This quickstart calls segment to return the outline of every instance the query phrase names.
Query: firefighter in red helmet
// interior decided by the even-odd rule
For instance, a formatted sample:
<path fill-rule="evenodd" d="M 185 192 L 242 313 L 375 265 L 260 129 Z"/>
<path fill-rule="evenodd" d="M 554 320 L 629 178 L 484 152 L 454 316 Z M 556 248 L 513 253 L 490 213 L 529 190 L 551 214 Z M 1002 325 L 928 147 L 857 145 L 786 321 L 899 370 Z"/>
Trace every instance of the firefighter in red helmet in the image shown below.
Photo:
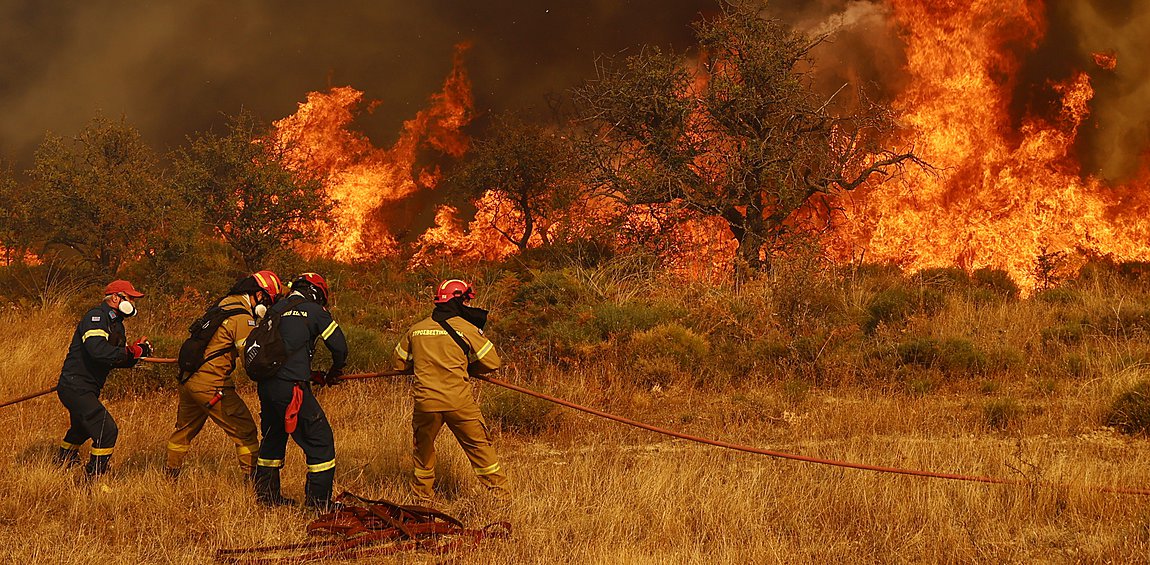
<path fill-rule="evenodd" d="M 465 452 L 477 477 L 498 500 L 506 501 L 510 498 L 506 478 L 480 409 L 473 396 L 469 375 L 491 372 L 501 366 L 501 361 L 492 344 L 483 334 L 488 312 L 469 305 L 475 295 L 472 285 L 460 279 L 449 279 L 439 284 L 433 300 L 435 307 L 431 315 L 410 328 L 396 346 L 394 369 L 415 372 L 414 407 L 412 417 L 414 470 L 410 482 L 413 493 L 420 502 L 428 504 L 432 498 L 435 479 L 435 440 L 442 427 L 446 425 Z"/>
<path fill-rule="evenodd" d="M 241 364 L 244 341 L 266 311 L 283 293 L 281 281 L 275 273 L 264 270 L 240 279 L 225 296 L 210 308 L 193 326 L 216 327 L 208 337 L 201 356 L 195 359 L 196 368 L 180 373 L 179 398 L 175 429 L 168 439 L 165 471 L 172 479 L 177 477 L 193 441 L 210 417 L 234 443 L 241 472 L 246 477 L 251 476 L 259 446 L 259 432 L 248 406 L 237 393 L 232 373 Z"/>
<path fill-rule="evenodd" d="M 283 466 L 288 438 L 292 438 L 304 451 L 307 467 L 304 505 L 312 510 L 329 511 L 339 505 L 331 500 L 336 464 L 336 456 L 333 430 L 311 389 L 312 384 L 336 385 L 347 361 L 348 349 L 344 333 L 327 309 L 330 296 L 327 281 L 318 273 L 303 273 L 290 284 L 290 293 L 269 310 L 268 316 L 280 316 L 279 331 L 287 356 L 273 378 L 259 380 L 257 388 L 261 406 L 261 429 L 263 436 L 256 464 L 254 484 L 258 502 L 268 506 L 294 504 L 293 500 L 283 497 L 281 491 L 280 471 Z M 332 366 L 325 372 L 311 370 L 311 362 L 318 338 L 331 352 Z"/>

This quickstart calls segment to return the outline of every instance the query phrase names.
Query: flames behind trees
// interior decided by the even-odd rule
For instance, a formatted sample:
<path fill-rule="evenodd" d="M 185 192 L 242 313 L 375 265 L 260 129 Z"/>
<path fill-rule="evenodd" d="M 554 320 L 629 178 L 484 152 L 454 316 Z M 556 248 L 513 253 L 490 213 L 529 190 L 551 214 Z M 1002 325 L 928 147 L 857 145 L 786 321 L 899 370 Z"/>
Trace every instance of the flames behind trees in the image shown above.
<path fill-rule="evenodd" d="M 666 67 L 681 95 L 659 111 L 679 125 L 680 139 L 655 153 L 665 173 L 672 162 L 689 176 L 628 174 L 627 178 L 660 198 L 630 199 L 630 208 L 609 197 L 573 199 L 565 230 L 579 233 L 578 218 L 611 218 L 612 236 L 626 243 L 649 241 L 640 234 L 657 232 L 680 239 L 669 247 L 694 250 L 708 262 L 728 260 L 756 222 L 771 221 L 775 231 L 760 231 L 758 246 L 745 245 L 739 253 L 748 264 L 767 257 L 787 231 L 812 228 L 805 220 L 830 218 L 830 230 L 821 234 L 828 253 L 836 259 L 893 262 L 910 269 L 958 265 L 970 270 L 985 267 L 1004 268 L 1027 287 L 1033 285 L 1036 259 L 1047 252 L 1068 252 L 1078 257 L 1105 256 L 1118 260 L 1150 260 L 1144 191 L 1148 172 L 1120 184 L 1094 177 L 1082 166 L 1080 138 L 1095 109 L 1095 74 L 1120 70 L 1118 51 L 1098 49 L 1077 72 L 1040 81 L 1022 79 L 1025 56 L 1037 50 L 1047 30 L 1046 7 L 1040 0 L 945 2 L 888 0 L 871 3 L 894 22 L 905 51 L 905 69 L 888 82 L 899 87 L 889 100 L 898 136 L 887 146 L 910 148 L 934 168 L 908 168 L 894 180 L 876 186 L 866 165 L 908 153 L 886 153 L 856 132 L 877 132 L 878 123 L 835 122 L 819 143 L 844 157 L 829 169 L 806 162 L 792 169 L 761 167 L 748 177 L 769 183 L 784 177 L 812 189 L 788 197 L 766 189 L 767 201 L 698 202 L 686 216 L 659 205 L 684 202 L 685 186 L 697 191 L 733 182 L 731 160 L 746 156 L 753 145 L 719 133 L 723 126 L 751 128 L 744 112 L 730 121 L 698 112 L 699 105 L 730 106 L 747 90 L 733 71 L 749 50 L 713 51 L 695 70 L 706 69 L 703 81 L 690 77 L 691 68 Z M 514 243 L 502 234 L 522 232 L 524 217 L 506 191 L 486 190 L 471 205 L 439 207 L 432 221 L 431 204 L 444 199 L 439 186 L 446 165 L 467 154 L 469 140 L 464 129 L 476 117 L 459 49 L 455 67 L 428 108 L 406 123 L 396 144 L 383 150 L 349 127 L 357 113 L 373 109 L 360 92 L 348 86 L 310 95 L 297 113 L 276 123 L 282 136 L 310 149 L 298 155 L 298 165 L 323 172 L 329 195 L 337 201 L 339 227 L 307 253 L 347 260 L 408 253 L 425 261 L 432 253 L 470 259 L 505 257 L 523 247 L 543 244 L 543 236 Z M 831 185 L 857 189 L 848 196 L 819 200 L 829 206 L 821 211 L 802 205 Z M 1039 90 L 1052 104 L 1017 107 L 1023 89 Z M 632 143 L 650 149 L 655 141 L 632 137 Z M 622 114 L 607 121 L 619 134 Z M 794 145 L 795 153 L 809 154 L 816 148 Z M 837 100 L 831 91 L 811 100 Z M 796 76 L 815 71 L 801 63 Z M 840 96 L 864 104 L 865 97 Z"/>

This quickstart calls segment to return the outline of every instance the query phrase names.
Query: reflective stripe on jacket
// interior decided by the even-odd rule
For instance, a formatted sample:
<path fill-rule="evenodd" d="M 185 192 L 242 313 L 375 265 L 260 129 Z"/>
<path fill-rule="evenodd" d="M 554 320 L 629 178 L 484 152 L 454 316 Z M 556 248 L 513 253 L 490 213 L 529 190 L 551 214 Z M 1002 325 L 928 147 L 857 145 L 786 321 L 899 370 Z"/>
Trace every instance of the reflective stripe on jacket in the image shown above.
<path fill-rule="evenodd" d="M 133 367 L 138 362 L 126 350 L 126 338 L 122 316 L 112 307 L 103 303 L 87 311 L 77 325 L 64 361 L 58 385 L 70 387 L 74 389 L 100 392 L 104 386 L 111 368 Z"/>
<path fill-rule="evenodd" d="M 400 340 L 396 347 L 394 368 L 398 370 L 414 369 L 415 381 L 414 394 L 415 410 L 425 412 L 451 411 L 461 409 L 473 401 L 471 385 L 468 378 L 469 372 L 485 373 L 499 368 L 502 363 L 491 342 L 473 325 L 460 317 L 449 318 L 447 322 L 464 340 L 470 347 L 470 357 L 466 356 L 461 348 L 439 323 L 428 317 L 414 325 Z"/>

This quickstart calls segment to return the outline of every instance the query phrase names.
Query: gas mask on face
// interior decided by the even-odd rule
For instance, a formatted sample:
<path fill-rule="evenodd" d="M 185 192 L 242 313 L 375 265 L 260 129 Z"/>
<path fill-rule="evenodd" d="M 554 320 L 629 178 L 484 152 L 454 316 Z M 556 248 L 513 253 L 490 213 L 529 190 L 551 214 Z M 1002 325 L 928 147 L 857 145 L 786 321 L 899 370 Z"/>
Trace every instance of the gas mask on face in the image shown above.
<path fill-rule="evenodd" d="M 125 317 L 131 317 L 137 314 L 138 312 L 134 306 L 129 300 L 122 296 L 120 296 L 120 301 L 116 309 Z"/>
<path fill-rule="evenodd" d="M 267 307 L 263 304 L 257 304 L 254 308 L 254 313 L 257 318 L 263 318 L 267 311 Z"/>

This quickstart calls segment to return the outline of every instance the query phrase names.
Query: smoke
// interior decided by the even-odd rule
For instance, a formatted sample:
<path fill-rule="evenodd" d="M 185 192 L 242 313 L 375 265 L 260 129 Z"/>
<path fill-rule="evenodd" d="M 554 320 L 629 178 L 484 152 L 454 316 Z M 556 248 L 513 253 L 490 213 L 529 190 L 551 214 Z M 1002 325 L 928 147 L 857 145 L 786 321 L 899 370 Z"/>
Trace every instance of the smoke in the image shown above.
<path fill-rule="evenodd" d="M 543 3 L 532 0 L 461 2 L 453 0 L 341 0 L 333 2 L 294 0 L 185 0 L 178 2 L 12 0 L 0 3 L 0 50 L 6 58 L 0 69 L 0 157 L 25 167 L 47 131 L 70 137 L 95 115 L 126 118 L 159 151 L 177 147 L 191 133 L 224 126 L 223 116 L 247 108 L 268 122 L 292 114 L 310 91 L 349 84 L 383 104 L 356 123 L 380 147 L 393 143 L 404 122 L 423 108 L 451 69 L 454 45 L 471 41 L 467 63 L 480 112 L 544 105 L 547 92 L 564 90 L 593 74 L 595 57 L 649 43 L 686 49 L 693 39 L 690 23 L 716 6 L 715 0 L 646 0 Z"/>
<path fill-rule="evenodd" d="M 1052 16 L 1066 18 L 1073 22 L 1076 33 L 1075 44 L 1083 58 L 1097 52 L 1112 52 L 1117 54 L 1117 67 L 1111 72 L 1095 66 L 1091 71 L 1096 91 L 1093 121 L 1096 127 L 1087 132 L 1090 162 L 1105 179 L 1118 180 L 1130 177 L 1144 164 L 1150 145 L 1150 63 L 1145 56 L 1150 46 L 1150 0 L 1093 0 L 1089 1 L 1065 1 L 1052 11 Z"/>

